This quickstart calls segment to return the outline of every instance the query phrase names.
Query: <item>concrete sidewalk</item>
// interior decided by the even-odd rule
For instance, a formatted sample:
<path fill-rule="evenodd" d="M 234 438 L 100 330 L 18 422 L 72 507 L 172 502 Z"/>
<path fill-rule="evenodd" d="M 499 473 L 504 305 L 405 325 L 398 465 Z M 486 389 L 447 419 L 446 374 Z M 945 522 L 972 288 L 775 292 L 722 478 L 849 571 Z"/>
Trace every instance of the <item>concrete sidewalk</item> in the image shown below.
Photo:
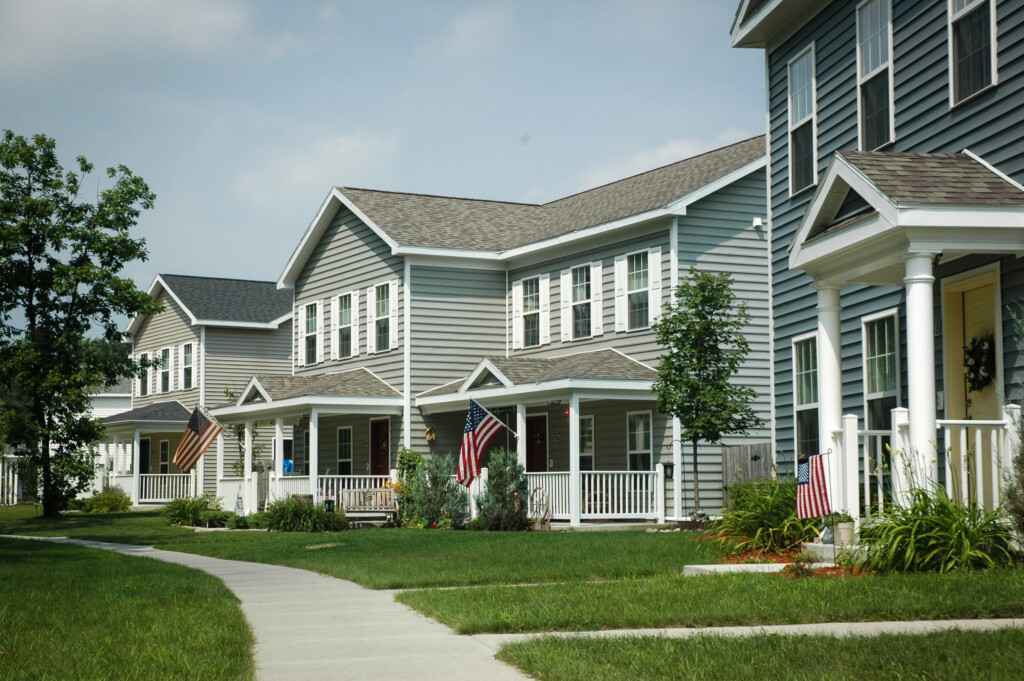
<path fill-rule="evenodd" d="M 241 601 L 242 609 L 254 632 L 257 678 L 263 681 L 417 680 L 434 681 L 524 680 L 530 678 L 494 658 L 494 650 L 471 637 L 456 635 L 443 625 L 418 614 L 394 600 L 392 595 L 369 590 L 347 581 L 293 568 L 214 558 L 147 547 L 58 538 L 11 537 L 69 543 L 157 559 L 199 569 L 221 578 Z"/>

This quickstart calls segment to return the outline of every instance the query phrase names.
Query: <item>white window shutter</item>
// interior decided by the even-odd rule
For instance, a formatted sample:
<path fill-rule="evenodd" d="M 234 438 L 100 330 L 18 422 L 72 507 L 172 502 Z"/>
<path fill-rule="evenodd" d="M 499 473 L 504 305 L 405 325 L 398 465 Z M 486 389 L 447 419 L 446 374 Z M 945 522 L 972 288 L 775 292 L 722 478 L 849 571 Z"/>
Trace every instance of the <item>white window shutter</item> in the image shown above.
<path fill-rule="evenodd" d="M 324 360 L 324 301 L 320 300 L 316 302 L 317 327 L 316 336 L 316 362 L 321 364 Z"/>
<path fill-rule="evenodd" d="M 331 301 L 331 360 L 339 360 L 339 300 L 338 296 L 332 296 Z"/>
<path fill-rule="evenodd" d="M 550 344 L 550 329 L 551 325 L 550 316 L 550 273 L 545 273 L 540 276 L 539 284 L 540 304 L 539 326 L 540 324 L 540 345 Z"/>
<path fill-rule="evenodd" d="M 185 363 L 185 350 L 186 344 L 182 344 L 178 346 L 178 373 L 177 384 L 181 390 L 185 389 L 184 373 Z"/>
<path fill-rule="evenodd" d="M 359 355 L 359 291 L 354 289 L 351 294 L 351 356 L 355 357 Z"/>
<path fill-rule="evenodd" d="M 520 349 L 523 347 L 523 290 L 522 280 L 513 282 L 512 289 L 512 349 Z"/>
<path fill-rule="evenodd" d="M 591 333 L 594 338 L 603 334 L 603 290 L 602 265 L 601 261 L 591 262 Z"/>
<path fill-rule="evenodd" d="M 571 327 L 571 298 L 572 292 L 571 269 L 562 269 L 560 277 L 560 306 L 561 342 L 568 342 L 572 340 Z"/>
<path fill-rule="evenodd" d="M 649 248 L 648 264 L 649 276 L 649 308 L 650 312 L 649 321 L 652 324 L 660 318 L 662 311 L 662 287 L 661 283 L 662 275 L 662 270 L 661 247 Z"/>
<path fill-rule="evenodd" d="M 295 312 L 295 329 L 297 366 L 302 367 L 306 365 L 305 348 L 305 331 L 303 315 L 299 312 L 303 310 L 302 306 L 297 306 Z"/>
<path fill-rule="evenodd" d="M 376 343 L 375 325 L 376 317 L 376 306 L 375 287 L 371 286 L 366 289 L 367 305 L 367 319 L 366 323 L 367 337 L 367 354 L 373 354 L 376 352 L 375 341 Z"/>
<path fill-rule="evenodd" d="M 399 306 L 398 302 L 399 284 L 399 280 L 393 280 L 389 282 L 389 298 L 390 302 L 389 327 L 390 349 L 395 349 L 399 347 L 398 328 L 398 318 Z"/>
<path fill-rule="evenodd" d="M 615 294 L 615 332 L 623 332 L 627 330 L 627 320 L 628 312 L 626 286 L 627 286 L 627 267 L 626 256 L 616 256 L 614 260 Z"/>

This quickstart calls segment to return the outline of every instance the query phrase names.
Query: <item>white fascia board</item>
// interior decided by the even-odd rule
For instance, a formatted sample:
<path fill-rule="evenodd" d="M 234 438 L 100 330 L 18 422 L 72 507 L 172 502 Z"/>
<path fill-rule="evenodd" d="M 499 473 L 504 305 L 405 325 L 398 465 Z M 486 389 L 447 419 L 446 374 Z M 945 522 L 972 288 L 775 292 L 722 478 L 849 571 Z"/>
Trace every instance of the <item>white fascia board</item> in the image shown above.
<path fill-rule="evenodd" d="M 236 401 L 236 406 L 243 406 L 254 390 L 262 396 L 266 403 L 268 403 L 272 401 L 269 395 L 258 380 L 257 376 L 253 376 L 245 387 Z"/>
<path fill-rule="evenodd" d="M 137 430 L 140 432 L 165 432 L 176 433 L 181 431 L 188 423 L 187 419 L 182 421 L 123 421 L 104 424 L 105 433 L 118 432 L 133 432 Z"/>
<path fill-rule="evenodd" d="M 756 171 L 767 167 L 767 156 L 763 156 L 754 161 L 698 189 L 668 205 L 667 210 L 676 215 L 685 215 L 688 206 L 721 190 Z"/>
<path fill-rule="evenodd" d="M 999 177 L 1019 190 L 1024 192 L 1024 186 L 1005 173 L 1000 170 L 980 156 L 966 148 L 962 152 L 971 158 Z"/>
<path fill-rule="evenodd" d="M 173 291 L 159 275 L 157 274 L 146 293 L 155 301 L 161 289 L 167 292 L 175 302 L 188 317 L 192 325 L 196 325 L 197 321 L 194 315 L 182 302 Z M 136 315 L 126 328 L 126 332 L 133 336 L 143 321 L 143 315 Z"/>
<path fill-rule="evenodd" d="M 900 205 L 896 225 L 903 227 L 954 228 L 986 228 L 1019 229 L 1024 228 L 1024 207 L 987 206 L 912 206 Z"/>
<path fill-rule="evenodd" d="M 415 406 L 423 408 L 434 406 L 453 405 L 465 403 L 471 398 L 478 402 L 492 398 L 505 399 L 560 392 L 583 391 L 598 391 L 612 399 L 616 395 L 648 395 L 653 399 L 653 381 L 595 379 L 561 379 L 555 381 L 518 385 L 511 387 L 499 387 L 475 390 L 471 392 L 449 394 L 434 396 L 417 397 Z"/>
<path fill-rule="evenodd" d="M 459 394 L 463 394 L 470 389 L 473 383 L 486 371 L 490 373 L 498 379 L 505 388 L 512 388 L 513 384 L 501 371 L 497 369 L 489 359 L 483 358 L 470 375 L 468 376 L 460 387 Z"/>
<path fill-rule="evenodd" d="M 277 289 L 292 289 L 299 274 L 315 248 L 320 238 L 333 219 L 339 207 L 344 205 L 363 222 L 389 246 L 393 253 L 399 248 L 398 244 L 370 219 L 348 198 L 337 187 L 333 187 L 324 201 L 320 209 L 303 236 L 277 281 Z"/>
<path fill-rule="evenodd" d="M 406 256 L 427 256 L 431 258 L 437 258 L 501 262 L 503 258 L 502 253 L 495 251 L 417 246 L 397 246 L 392 249 L 392 254 Z"/>
<path fill-rule="evenodd" d="M 790 253 L 789 260 L 790 269 L 804 269 L 810 264 L 820 259 L 880 237 L 895 226 L 878 213 L 864 219 L 864 221 L 832 234 L 817 239 Z"/>
<path fill-rule="evenodd" d="M 427 266 L 451 268 L 496 271 L 503 271 L 507 268 L 505 262 L 499 259 L 488 258 L 484 259 L 476 258 L 472 252 L 462 252 L 458 255 L 450 256 L 436 253 L 408 254 L 406 247 L 400 247 L 399 254 L 404 255 L 406 261 L 413 267 L 422 266 Z"/>
<path fill-rule="evenodd" d="M 265 330 L 276 330 L 280 325 L 281 321 L 285 320 L 291 317 L 290 313 L 280 321 L 262 322 L 244 322 L 224 320 L 200 319 L 193 321 L 193 325 L 200 326 L 227 328 L 235 328 Z"/>
<path fill-rule="evenodd" d="M 761 7 L 746 22 L 742 21 L 749 3 L 745 0 L 737 13 L 730 34 L 732 47 L 769 48 L 769 38 L 773 38 L 772 43 L 777 44 L 783 41 L 825 7 L 829 3 L 818 0 L 771 0 Z M 807 13 L 803 21 L 796 22 L 801 13 Z M 781 36 L 774 37 L 781 30 L 785 30 Z"/>
<path fill-rule="evenodd" d="M 289 412 L 305 411 L 313 408 L 324 409 L 338 413 L 366 414 L 385 413 L 391 414 L 400 413 L 403 407 L 402 398 L 325 396 L 308 395 L 265 403 L 220 407 L 211 411 L 212 416 L 229 418 L 236 416 L 254 417 Z"/>

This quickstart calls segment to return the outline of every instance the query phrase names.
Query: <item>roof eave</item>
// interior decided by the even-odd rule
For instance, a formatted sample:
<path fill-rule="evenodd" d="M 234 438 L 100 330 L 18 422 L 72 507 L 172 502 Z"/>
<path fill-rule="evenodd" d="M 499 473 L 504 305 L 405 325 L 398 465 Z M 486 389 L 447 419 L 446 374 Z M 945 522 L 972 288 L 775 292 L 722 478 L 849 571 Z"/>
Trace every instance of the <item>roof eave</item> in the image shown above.
<path fill-rule="evenodd" d="M 767 48 L 779 42 L 790 35 L 829 3 L 818 0 L 771 0 L 758 9 L 753 15 L 744 21 L 742 17 L 749 1 L 745 0 L 738 12 L 731 31 L 731 43 L 733 48 Z M 808 8 L 813 8 L 813 12 L 807 13 Z"/>

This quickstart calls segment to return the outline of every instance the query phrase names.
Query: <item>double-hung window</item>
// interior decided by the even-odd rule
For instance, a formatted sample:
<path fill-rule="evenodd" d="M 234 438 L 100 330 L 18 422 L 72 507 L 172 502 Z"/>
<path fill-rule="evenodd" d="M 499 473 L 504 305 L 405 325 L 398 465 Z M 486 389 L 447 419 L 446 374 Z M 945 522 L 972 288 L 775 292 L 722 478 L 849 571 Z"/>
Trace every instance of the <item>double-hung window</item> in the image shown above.
<path fill-rule="evenodd" d="M 159 384 L 159 393 L 166 393 L 170 392 L 172 388 L 171 379 L 172 364 L 170 348 L 165 348 L 160 351 Z"/>
<path fill-rule="evenodd" d="M 866 405 L 866 422 L 868 430 L 892 430 L 891 411 L 898 406 L 898 390 L 899 380 L 897 318 L 894 310 L 864 320 L 862 327 L 863 342 L 864 390 Z"/>
<path fill-rule="evenodd" d="M 650 307 L 648 256 L 647 250 L 627 255 L 627 284 L 628 330 L 640 329 L 649 326 L 650 321 L 649 317 Z"/>
<path fill-rule="evenodd" d="M 572 340 L 591 337 L 592 333 L 591 323 L 592 309 L 591 276 L 591 265 L 586 265 L 571 269 L 572 327 Z"/>
<path fill-rule="evenodd" d="M 337 431 L 337 451 L 338 475 L 352 475 L 352 454 L 353 450 L 352 429 L 351 425 L 346 427 L 339 427 Z"/>
<path fill-rule="evenodd" d="M 151 367 L 147 367 L 142 375 L 137 380 L 137 392 L 139 397 L 145 397 L 149 395 L 150 389 L 150 376 L 152 369 Z M 149 362 L 149 353 L 140 353 L 137 358 L 142 362 Z"/>
<path fill-rule="evenodd" d="M 181 346 L 180 353 L 180 361 L 181 365 L 179 382 L 180 381 L 180 390 L 189 390 L 193 388 L 194 368 L 194 353 L 195 343 L 186 343 Z"/>
<path fill-rule="evenodd" d="M 346 294 L 337 297 L 337 313 L 336 322 L 338 338 L 337 343 L 337 355 L 342 358 L 353 356 L 353 298 L 352 294 Z"/>
<path fill-rule="evenodd" d="M 305 365 L 310 366 L 317 363 L 318 350 L 317 345 L 319 317 L 318 312 L 318 307 L 316 303 L 311 303 L 304 306 L 304 321 L 303 325 L 304 337 L 303 336 Z"/>
<path fill-rule="evenodd" d="M 652 469 L 652 412 L 632 412 L 627 414 L 627 453 L 629 470 L 640 471 L 648 471 Z"/>
<path fill-rule="evenodd" d="M 893 141 L 894 127 L 892 92 L 892 52 L 890 22 L 890 0 L 866 0 L 857 8 L 858 64 L 858 101 L 861 150 L 874 151 Z"/>
<path fill-rule="evenodd" d="M 956 105 L 996 82 L 996 60 L 994 35 L 995 27 L 994 0 L 949 0 L 949 29 L 951 84 L 951 104 Z"/>
<path fill-rule="evenodd" d="M 813 44 L 788 63 L 789 139 L 790 191 L 794 194 L 816 183 L 815 117 L 816 112 L 814 49 Z"/>
<path fill-rule="evenodd" d="M 794 378 L 795 443 L 797 456 L 805 456 L 819 453 L 818 398 L 817 338 L 815 334 L 805 337 L 796 339 L 793 344 Z"/>
<path fill-rule="evenodd" d="M 594 471 L 595 434 L 594 415 L 580 416 L 580 471 Z"/>
<path fill-rule="evenodd" d="M 540 345 L 540 280 L 538 276 L 522 280 L 523 311 L 522 315 L 523 333 L 523 347 L 534 347 Z"/>
<path fill-rule="evenodd" d="M 389 349 L 391 345 L 390 338 L 390 310 L 391 306 L 390 295 L 390 287 L 388 283 L 376 285 L 375 296 L 375 310 L 376 314 L 375 329 L 375 346 L 378 352 Z"/>
<path fill-rule="evenodd" d="M 159 444 L 159 471 L 161 474 L 165 474 L 169 473 L 169 463 L 170 459 L 169 454 L 169 440 L 161 440 Z"/>

